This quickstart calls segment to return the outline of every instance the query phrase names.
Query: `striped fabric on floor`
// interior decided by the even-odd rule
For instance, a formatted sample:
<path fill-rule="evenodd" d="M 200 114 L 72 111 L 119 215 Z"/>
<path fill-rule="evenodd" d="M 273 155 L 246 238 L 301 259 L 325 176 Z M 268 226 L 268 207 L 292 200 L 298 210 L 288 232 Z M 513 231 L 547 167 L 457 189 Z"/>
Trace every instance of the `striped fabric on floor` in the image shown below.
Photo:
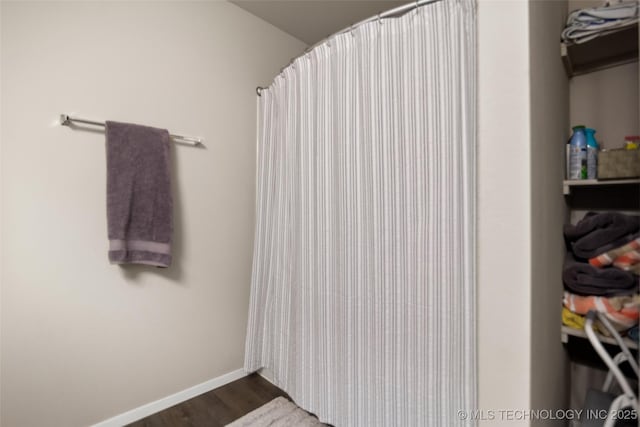
<path fill-rule="evenodd" d="M 279 397 L 253 411 L 239 419 L 227 425 L 226 427 L 326 427 L 326 424 L 321 423 L 318 419 L 312 416 L 284 397 Z"/>

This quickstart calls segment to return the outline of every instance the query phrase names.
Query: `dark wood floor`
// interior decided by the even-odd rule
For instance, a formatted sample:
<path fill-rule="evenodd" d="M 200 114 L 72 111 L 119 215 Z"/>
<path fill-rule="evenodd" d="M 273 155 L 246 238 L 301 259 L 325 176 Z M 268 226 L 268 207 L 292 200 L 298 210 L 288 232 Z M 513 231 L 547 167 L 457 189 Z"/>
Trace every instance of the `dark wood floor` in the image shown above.
<path fill-rule="evenodd" d="M 285 392 L 270 383 L 257 374 L 253 374 L 211 391 L 143 419 L 129 425 L 131 427 L 221 427 L 235 420 L 279 396 L 289 397 Z"/>

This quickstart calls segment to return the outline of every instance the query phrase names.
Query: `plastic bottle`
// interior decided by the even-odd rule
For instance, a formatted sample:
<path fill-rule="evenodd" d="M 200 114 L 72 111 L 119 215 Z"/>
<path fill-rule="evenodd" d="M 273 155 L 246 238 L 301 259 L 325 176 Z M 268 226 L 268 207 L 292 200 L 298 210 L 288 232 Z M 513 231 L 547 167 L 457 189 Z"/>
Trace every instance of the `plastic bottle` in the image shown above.
<path fill-rule="evenodd" d="M 572 180 L 587 179 L 587 145 L 585 131 L 584 133 L 585 127 L 581 125 L 573 127 L 573 134 L 570 140 L 569 155 L 569 179 Z"/>
<path fill-rule="evenodd" d="M 599 146 L 594 136 L 596 130 L 587 127 L 584 131 L 586 135 L 587 151 L 587 179 L 597 179 L 597 163 Z"/>

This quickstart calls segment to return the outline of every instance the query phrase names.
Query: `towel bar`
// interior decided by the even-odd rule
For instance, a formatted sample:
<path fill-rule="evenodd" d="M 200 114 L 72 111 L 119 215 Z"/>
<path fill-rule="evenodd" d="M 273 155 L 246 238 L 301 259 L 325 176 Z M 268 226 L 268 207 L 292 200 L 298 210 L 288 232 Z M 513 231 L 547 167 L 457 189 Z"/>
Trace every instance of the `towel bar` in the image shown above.
<path fill-rule="evenodd" d="M 105 122 L 91 120 L 80 118 L 72 117 L 66 114 L 60 114 L 60 124 L 64 126 L 71 126 L 74 122 L 77 123 L 87 124 L 95 126 L 104 127 L 106 126 Z M 202 138 L 198 137 L 194 137 L 181 135 L 177 134 L 170 134 L 170 137 L 176 141 L 173 142 L 183 143 L 187 143 L 194 146 L 200 146 L 205 147 Z"/>

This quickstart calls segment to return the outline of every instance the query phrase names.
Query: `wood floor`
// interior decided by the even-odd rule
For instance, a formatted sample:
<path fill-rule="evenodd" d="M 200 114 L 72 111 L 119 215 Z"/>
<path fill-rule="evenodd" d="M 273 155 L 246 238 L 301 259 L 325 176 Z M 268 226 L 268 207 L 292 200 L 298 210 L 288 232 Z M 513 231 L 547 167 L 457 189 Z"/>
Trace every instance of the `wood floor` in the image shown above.
<path fill-rule="evenodd" d="M 285 392 L 270 383 L 257 374 L 253 374 L 206 393 L 150 416 L 129 425 L 131 427 L 221 427 L 235 420 L 279 396 L 289 397 Z"/>

